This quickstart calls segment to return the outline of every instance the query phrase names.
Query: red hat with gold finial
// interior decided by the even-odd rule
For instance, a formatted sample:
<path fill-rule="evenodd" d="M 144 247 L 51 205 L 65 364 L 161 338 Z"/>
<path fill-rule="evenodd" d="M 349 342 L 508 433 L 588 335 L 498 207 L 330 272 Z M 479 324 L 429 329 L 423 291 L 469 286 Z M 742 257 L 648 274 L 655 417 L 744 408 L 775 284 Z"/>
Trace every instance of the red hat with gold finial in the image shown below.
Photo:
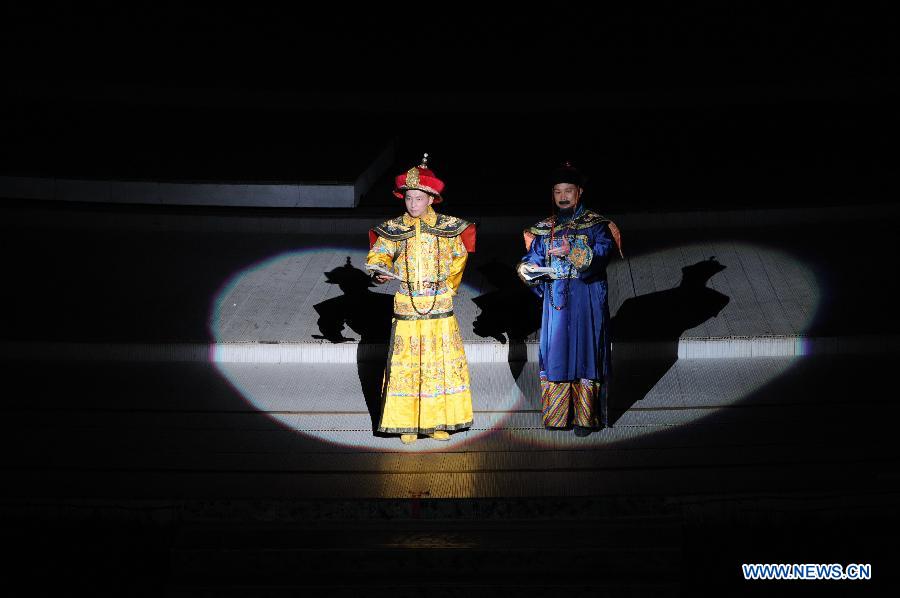
<path fill-rule="evenodd" d="M 427 167 L 428 154 L 425 152 L 421 164 L 410 169 L 404 173 L 395 177 L 395 188 L 393 192 L 396 197 L 403 198 L 406 190 L 419 190 L 434 196 L 434 203 L 440 203 L 442 200 L 441 193 L 444 187 L 444 183 L 436 177 L 433 171 Z"/>

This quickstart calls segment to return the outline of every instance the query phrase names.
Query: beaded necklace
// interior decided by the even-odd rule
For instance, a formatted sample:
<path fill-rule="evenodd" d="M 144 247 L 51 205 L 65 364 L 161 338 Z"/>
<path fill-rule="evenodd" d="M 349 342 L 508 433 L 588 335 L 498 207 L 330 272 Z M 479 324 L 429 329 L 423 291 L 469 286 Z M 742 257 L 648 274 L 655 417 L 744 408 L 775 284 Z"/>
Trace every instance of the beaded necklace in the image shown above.
<path fill-rule="evenodd" d="M 430 314 L 436 305 L 437 294 L 437 280 L 433 284 L 435 285 L 432 303 L 430 308 L 424 312 L 420 312 L 416 306 L 414 298 L 414 292 L 411 284 L 410 277 L 409 256 L 408 239 L 404 240 L 404 258 L 406 269 L 406 282 L 410 295 L 409 295 L 411 304 L 414 310 L 418 315 L 423 316 Z M 435 235 L 435 243 L 436 247 L 435 252 L 436 276 L 440 271 L 440 238 Z"/>
<path fill-rule="evenodd" d="M 569 260 L 569 266 L 563 290 L 563 304 L 559 306 L 555 303 L 553 289 L 553 281 L 546 282 L 551 305 L 555 311 L 559 311 L 566 307 L 568 300 L 571 282 L 573 265 Z M 546 258 L 548 265 L 552 267 L 552 255 L 548 252 L 553 245 L 553 241 L 555 237 L 556 217 L 554 216 L 551 226 L 550 240 L 546 250 Z M 564 234 L 571 229 L 571 225 L 575 218 L 574 214 L 569 224 L 563 231 L 563 237 L 566 238 Z"/>

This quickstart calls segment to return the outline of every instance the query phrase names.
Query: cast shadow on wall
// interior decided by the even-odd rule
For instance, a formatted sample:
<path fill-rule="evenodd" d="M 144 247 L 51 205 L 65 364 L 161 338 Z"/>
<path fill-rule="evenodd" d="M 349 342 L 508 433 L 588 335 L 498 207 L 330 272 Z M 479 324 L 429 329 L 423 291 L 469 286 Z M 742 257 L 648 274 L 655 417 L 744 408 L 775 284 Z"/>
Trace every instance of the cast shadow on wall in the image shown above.
<path fill-rule="evenodd" d="M 643 399 L 678 359 L 678 342 L 683 333 L 718 315 L 730 301 L 729 297 L 707 286 L 708 280 L 727 267 L 712 257 L 682 268 L 682 279 L 677 287 L 628 298 L 619 308 L 611 321 L 612 338 L 620 350 L 613 353 L 613 378 L 610 390 L 609 421 L 614 424 L 636 401 Z"/>
<path fill-rule="evenodd" d="M 496 289 L 472 299 L 473 303 L 479 308 L 480 312 L 473 322 L 473 333 L 484 338 L 492 338 L 501 343 L 508 344 L 509 364 L 513 379 L 518 380 L 527 360 L 526 340 L 537 339 L 536 333 L 540 330 L 541 320 L 541 304 L 537 296 L 522 283 L 513 267 L 500 261 L 495 258 L 478 268 L 478 272 Z"/>
<path fill-rule="evenodd" d="M 319 316 L 317 324 L 321 333 L 312 337 L 337 343 L 355 341 L 355 338 L 343 336 L 345 326 L 359 336 L 357 352 L 357 371 L 374 432 L 376 430 L 382 407 L 382 389 L 384 369 L 387 358 L 393 310 L 393 296 L 384 293 L 374 292 L 369 289 L 376 286 L 365 272 L 353 266 L 349 255 L 344 265 L 324 273 L 327 284 L 337 284 L 344 294 L 319 303 L 313 307 Z"/>

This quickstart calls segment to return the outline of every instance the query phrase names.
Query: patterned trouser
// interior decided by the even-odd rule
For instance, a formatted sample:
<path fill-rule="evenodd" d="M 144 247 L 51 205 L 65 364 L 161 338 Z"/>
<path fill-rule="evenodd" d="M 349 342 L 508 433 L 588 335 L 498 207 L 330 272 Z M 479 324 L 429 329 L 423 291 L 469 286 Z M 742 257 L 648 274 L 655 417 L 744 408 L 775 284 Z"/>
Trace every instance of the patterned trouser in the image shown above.
<path fill-rule="evenodd" d="M 562 382 L 554 382 L 548 380 L 545 373 L 541 371 L 540 378 L 542 397 L 542 415 L 543 425 L 548 428 L 560 428 L 567 427 L 570 422 L 577 426 L 595 428 L 602 424 L 606 426 L 605 405 L 597 405 L 606 401 L 605 390 L 599 380 L 584 379 Z M 570 407 L 574 403 L 574 414 L 570 418 Z"/>

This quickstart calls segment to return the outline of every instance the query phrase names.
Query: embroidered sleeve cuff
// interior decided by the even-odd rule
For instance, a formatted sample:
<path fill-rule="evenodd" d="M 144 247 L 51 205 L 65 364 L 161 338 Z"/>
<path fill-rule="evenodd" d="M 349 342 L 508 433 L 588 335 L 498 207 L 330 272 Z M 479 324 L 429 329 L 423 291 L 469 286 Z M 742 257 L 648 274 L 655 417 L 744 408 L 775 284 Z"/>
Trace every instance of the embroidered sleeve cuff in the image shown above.
<path fill-rule="evenodd" d="M 580 272 L 582 272 L 589 268 L 593 257 L 593 250 L 589 247 L 585 247 L 573 246 L 568 256 L 570 263 Z"/>
<path fill-rule="evenodd" d="M 376 244 L 367 255 L 366 264 L 381 266 L 387 270 L 393 270 L 393 261 L 390 255 L 386 252 L 384 246 L 380 247 L 376 242 Z"/>

